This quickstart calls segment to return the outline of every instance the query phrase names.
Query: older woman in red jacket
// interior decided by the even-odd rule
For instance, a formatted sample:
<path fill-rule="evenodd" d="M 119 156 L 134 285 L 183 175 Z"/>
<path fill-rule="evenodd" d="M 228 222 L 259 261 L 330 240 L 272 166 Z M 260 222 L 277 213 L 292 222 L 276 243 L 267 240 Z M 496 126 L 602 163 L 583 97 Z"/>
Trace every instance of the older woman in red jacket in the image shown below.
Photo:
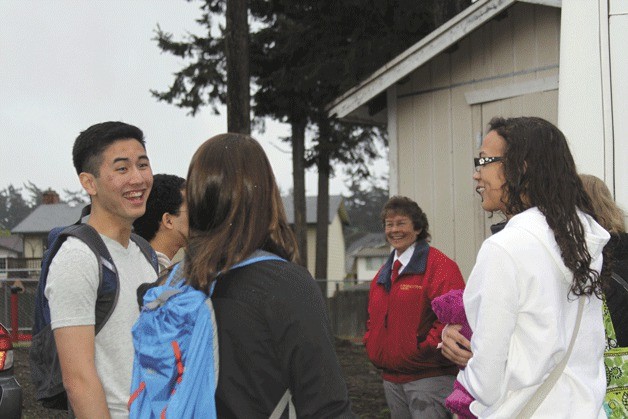
<path fill-rule="evenodd" d="M 387 240 L 394 249 L 372 282 L 369 296 L 367 329 L 364 340 L 368 356 L 375 366 L 381 369 L 386 399 L 393 418 L 441 418 L 452 417 L 444 405 L 444 400 L 451 393 L 458 368 L 444 357 L 437 348 L 443 326 L 437 319 L 431 307 L 431 300 L 454 289 L 464 289 L 464 282 L 457 264 L 441 252 L 428 244 L 429 234 L 427 217 L 417 203 L 406 197 L 394 196 L 386 203 L 381 214 Z"/>

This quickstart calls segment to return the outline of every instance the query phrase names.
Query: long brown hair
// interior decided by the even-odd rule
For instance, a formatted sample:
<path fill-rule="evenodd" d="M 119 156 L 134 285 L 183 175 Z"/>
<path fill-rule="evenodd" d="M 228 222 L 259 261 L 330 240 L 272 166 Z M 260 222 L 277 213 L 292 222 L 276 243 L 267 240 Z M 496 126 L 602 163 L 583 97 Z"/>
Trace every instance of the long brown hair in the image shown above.
<path fill-rule="evenodd" d="M 190 284 L 199 289 L 207 291 L 209 284 L 221 273 L 245 259 L 257 249 L 269 251 L 294 262 L 298 257 L 295 237 L 288 225 L 282 201 L 270 163 L 262 147 L 255 139 L 243 134 L 228 133 L 214 136 L 201 145 L 192 158 L 187 177 L 187 193 L 190 234 L 185 263 L 186 276 Z"/>

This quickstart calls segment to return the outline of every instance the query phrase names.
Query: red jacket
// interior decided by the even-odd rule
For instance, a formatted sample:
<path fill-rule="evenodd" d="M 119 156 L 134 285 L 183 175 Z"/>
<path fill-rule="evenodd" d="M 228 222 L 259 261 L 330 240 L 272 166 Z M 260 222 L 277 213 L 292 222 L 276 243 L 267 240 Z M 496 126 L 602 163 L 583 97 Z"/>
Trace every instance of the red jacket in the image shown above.
<path fill-rule="evenodd" d="M 392 284 L 390 279 L 394 254 L 394 250 L 371 283 L 369 296 L 367 330 L 363 339 L 368 356 L 375 366 L 383 370 L 382 374 L 384 380 L 397 383 L 404 383 L 424 378 L 446 375 L 457 375 L 458 368 L 444 357 L 437 348 L 444 325 L 438 321 L 431 307 L 431 300 L 453 289 L 463 289 L 465 285 L 457 264 L 437 249 L 431 247 L 424 241 L 419 241 L 416 245 L 410 261 Z"/>

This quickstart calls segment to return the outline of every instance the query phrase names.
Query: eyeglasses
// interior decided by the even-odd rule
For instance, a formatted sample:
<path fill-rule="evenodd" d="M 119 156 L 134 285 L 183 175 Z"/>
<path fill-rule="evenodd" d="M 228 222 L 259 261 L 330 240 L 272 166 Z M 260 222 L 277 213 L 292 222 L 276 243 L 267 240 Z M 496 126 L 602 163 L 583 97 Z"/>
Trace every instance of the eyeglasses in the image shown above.
<path fill-rule="evenodd" d="M 503 157 L 481 157 L 477 158 L 474 158 L 474 166 L 476 171 L 479 171 L 481 167 L 482 167 L 489 164 L 494 162 L 498 162 L 503 160 Z"/>

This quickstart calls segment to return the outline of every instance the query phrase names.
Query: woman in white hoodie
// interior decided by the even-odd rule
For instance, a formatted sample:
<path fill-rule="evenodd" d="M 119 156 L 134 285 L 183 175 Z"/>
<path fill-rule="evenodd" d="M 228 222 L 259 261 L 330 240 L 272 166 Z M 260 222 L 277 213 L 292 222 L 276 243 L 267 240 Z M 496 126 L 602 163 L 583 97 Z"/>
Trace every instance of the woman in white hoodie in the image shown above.
<path fill-rule="evenodd" d="M 483 141 L 474 176 L 484 211 L 502 211 L 509 220 L 504 229 L 483 242 L 464 293 L 465 310 L 473 333 L 470 343 L 450 330 L 450 337 L 445 332 L 443 354 L 459 364 L 467 366 L 458 374 L 458 380 L 475 399 L 470 410 L 479 418 L 516 418 L 533 398 L 536 391 L 567 353 L 576 323 L 580 296 L 584 297 L 583 314 L 572 351 L 562 372 L 534 413 L 533 417 L 570 418 L 605 418 L 602 406 L 606 385 L 603 357 L 605 341 L 602 319 L 601 284 L 602 250 L 610 235 L 594 220 L 592 206 L 579 178 L 564 135 L 554 125 L 540 118 L 523 117 L 510 119 L 494 118 L 489 124 L 489 131 Z M 468 352 L 459 348 L 454 341 L 471 348 Z"/>

